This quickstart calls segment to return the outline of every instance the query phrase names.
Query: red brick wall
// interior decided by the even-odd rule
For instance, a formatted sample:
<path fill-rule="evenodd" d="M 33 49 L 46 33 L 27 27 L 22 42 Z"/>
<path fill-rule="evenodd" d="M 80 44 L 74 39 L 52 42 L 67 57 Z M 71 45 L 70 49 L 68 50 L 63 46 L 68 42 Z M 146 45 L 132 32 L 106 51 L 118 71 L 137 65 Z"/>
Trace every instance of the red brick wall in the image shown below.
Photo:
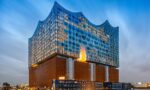
<path fill-rule="evenodd" d="M 35 73 L 35 69 L 33 68 L 29 68 L 29 83 L 30 87 L 36 86 L 36 83 L 34 81 L 36 80 Z"/>
<path fill-rule="evenodd" d="M 103 82 L 105 81 L 105 67 L 101 65 L 96 65 L 96 81 Z"/>
<path fill-rule="evenodd" d="M 47 87 L 51 86 L 52 79 L 58 79 L 59 76 L 66 76 L 66 60 L 59 58 L 54 58 L 52 59 L 47 61 L 41 64 L 37 67 L 33 69 L 34 68 L 30 68 L 29 71 L 29 83 L 30 87 L 37 86 L 42 87 L 46 86 Z"/>
<path fill-rule="evenodd" d="M 74 69 L 76 69 L 74 71 L 75 75 L 74 76 L 76 80 L 88 80 L 89 82 L 90 78 L 90 74 L 89 67 L 89 63 L 77 62 L 76 60 L 74 64 L 75 64 L 74 67 L 75 65 Z"/>
<path fill-rule="evenodd" d="M 64 77 L 68 76 L 66 74 L 66 60 L 59 59 L 59 61 L 57 58 L 56 67 L 56 79 L 59 79 L 60 76 L 66 76 Z"/>
<path fill-rule="evenodd" d="M 66 60 L 61 58 L 55 57 L 51 59 L 47 61 L 46 61 L 38 66 L 39 67 L 33 68 L 29 67 L 29 86 L 32 87 L 37 86 L 42 87 L 46 86 L 47 87 L 51 86 L 52 81 L 53 79 L 57 79 L 61 76 L 65 76 L 66 78 Z M 89 81 L 90 79 L 90 70 L 89 72 L 90 68 L 89 63 L 84 63 L 75 61 L 74 64 L 74 76 L 75 80 L 85 80 Z M 96 63 L 96 81 L 104 82 L 105 80 L 105 67 L 102 65 L 97 65 Z M 118 82 L 119 80 L 119 70 L 112 67 L 109 69 L 110 75 L 109 74 L 110 81 L 114 82 Z"/>
<path fill-rule="evenodd" d="M 109 70 L 109 74 L 110 72 L 109 76 L 109 80 L 112 82 L 119 82 L 119 70 L 113 67 L 112 66 Z"/>

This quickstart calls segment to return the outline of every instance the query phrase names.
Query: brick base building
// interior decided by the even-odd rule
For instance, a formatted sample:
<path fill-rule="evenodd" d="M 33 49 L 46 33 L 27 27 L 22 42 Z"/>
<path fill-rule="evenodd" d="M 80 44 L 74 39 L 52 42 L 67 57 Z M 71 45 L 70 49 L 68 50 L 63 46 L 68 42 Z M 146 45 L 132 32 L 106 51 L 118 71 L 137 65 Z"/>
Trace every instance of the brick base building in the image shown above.
<path fill-rule="evenodd" d="M 59 77 L 65 77 L 66 80 L 67 78 L 67 60 L 64 58 L 58 57 L 54 57 L 50 59 L 40 64 L 39 63 L 37 67 L 29 67 L 29 83 L 30 87 L 51 87 L 52 85 L 52 81 L 53 79 L 57 79 L 57 80 L 61 78 Z M 75 61 L 74 64 L 74 79 L 77 80 L 84 80 L 88 81 L 92 80 L 90 78 L 90 66 L 88 62 L 81 62 Z M 105 80 L 106 76 L 106 70 L 104 65 L 102 65 L 96 64 L 95 73 L 95 81 L 103 82 L 107 81 Z M 109 67 L 109 81 L 112 82 L 118 82 L 119 80 L 119 70 L 113 67 Z"/>

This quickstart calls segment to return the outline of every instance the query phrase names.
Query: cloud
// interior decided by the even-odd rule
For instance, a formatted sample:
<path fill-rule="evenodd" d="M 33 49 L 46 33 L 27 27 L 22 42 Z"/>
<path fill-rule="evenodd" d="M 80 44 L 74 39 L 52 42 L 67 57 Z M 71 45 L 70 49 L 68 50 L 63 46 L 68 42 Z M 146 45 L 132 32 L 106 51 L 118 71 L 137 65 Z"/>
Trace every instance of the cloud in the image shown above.
<path fill-rule="evenodd" d="M 0 57 L 1 61 L 2 60 L 4 61 L 0 63 L 0 69 L 1 73 L 0 74 L 1 78 L 0 79 L 0 83 L 7 81 L 8 82 L 13 83 L 17 83 L 15 84 L 19 83 L 23 83 L 27 81 L 26 79 L 27 77 L 27 68 L 26 70 L 27 66 L 23 64 L 28 64 L 24 62 L 23 62 L 12 57 L 1 54 Z"/>
<path fill-rule="evenodd" d="M 133 22 L 132 25 L 129 24 L 130 22 L 131 21 L 124 16 L 128 16 L 128 13 L 123 13 L 125 12 L 120 11 L 117 9 L 110 9 L 106 11 L 107 15 L 107 16 L 111 24 L 118 25 L 120 30 L 119 31 L 120 36 L 119 34 L 120 41 L 119 39 L 120 45 L 120 77 L 121 81 L 135 82 L 140 80 L 143 81 L 148 81 L 150 79 L 149 75 L 150 73 L 149 68 L 150 70 L 149 64 L 148 66 L 150 55 L 148 54 L 148 50 L 150 50 L 149 43 L 147 38 L 150 37 L 147 33 L 143 31 L 144 29 L 144 27 L 140 27 L 141 29 L 141 31 L 137 30 L 139 29 L 134 27 L 137 27 L 137 22 Z M 141 32 L 146 35 L 143 35 L 140 35 L 140 32 Z M 143 23 L 141 23 L 139 24 L 143 25 Z M 136 21 L 140 22 L 139 21 L 140 19 Z M 141 43 L 145 43 L 144 45 Z M 145 36 L 149 36 L 147 37 L 144 36 L 147 35 Z M 138 33 L 136 32 L 139 31 Z M 130 18 L 132 18 L 131 16 Z M 136 18 L 135 16 L 134 18 Z"/>
<path fill-rule="evenodd" d="M 46 3 L 50 1 L 49 0 L 41 2 L 37 0 L 36 1 L 26 0 L 22 0 L 20 1 L 16 0 L 12 1 L 8 0 L 10 1 L 5 0 L 7 1 L 2 1 L 0 4 L 0 19 L 2 23 L 0 23 L 0 42 L 1 40 L 0 47 L 0 59 L 1 63 L 0 64 L 0 84 L 5 81 L 7 81 L 11 83 L 11 84 L 15 84 L 26 83 L 28 80 L 28 37 L 29 39 L 32 35 L 36 27 L 38 21 L 41 20 L 45 19 L 45 18 L 48 14 L 50 10 L 50 3 Z M 41 7 L 42 4 L 42 9 Z M 46 10 L 47 8 L 47 12 Z"/>

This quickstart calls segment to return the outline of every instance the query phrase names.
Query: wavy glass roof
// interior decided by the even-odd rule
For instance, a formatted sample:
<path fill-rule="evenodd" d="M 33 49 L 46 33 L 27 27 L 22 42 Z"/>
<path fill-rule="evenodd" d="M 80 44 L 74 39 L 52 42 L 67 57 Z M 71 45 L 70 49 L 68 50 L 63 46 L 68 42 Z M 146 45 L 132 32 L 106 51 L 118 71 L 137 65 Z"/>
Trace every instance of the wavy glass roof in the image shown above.
<path fill-rule="evenodd" d="M 117 28 L 119 27 L 114 27 L 110 24 L 108 20 L 104 21 L 103 23 L 98 25 L 94 24 L 89 20 L 87 19 L 85 15 L 81 12 L 73 12 L 69 10 L 66 9 L 59 4 L 55 1 L 54 4 L 54 6 L 53 6 L 51 11 L 47 18 L 46 19 L 41 21 L 41 19 L 38 23 L 37 28 L 41 25 L 45 23 L 43 22 L 45 22 L 49 19 L 50 15 L 55 8 L 60 8 L 67 12 L 69 14 L 71 14 L 81 16 L 86 19 L 87 22 L 93 26 L 97 28 L 101 28 L 105 26 L 112 28 Z"/>

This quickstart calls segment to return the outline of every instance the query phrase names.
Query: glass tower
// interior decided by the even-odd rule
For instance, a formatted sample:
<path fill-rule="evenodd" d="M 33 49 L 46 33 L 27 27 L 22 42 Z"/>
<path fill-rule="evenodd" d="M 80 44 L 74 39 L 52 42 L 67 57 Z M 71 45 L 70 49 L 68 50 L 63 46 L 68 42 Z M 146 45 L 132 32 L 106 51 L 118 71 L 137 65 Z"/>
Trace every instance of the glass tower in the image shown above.
<path fill-rule="evenodd" d="M 29 66 L 34 65 L 32 64 L 37 64 L 55 55 L 61 55 L 67 57 L 73 58 L 76 60 L 79 58 L 81 49 L 83 48 L 85 49 L 86 57 L 86 61 L 88 62 L 92 62 L 110 66 L 119 67 L 119 28 L 117 27 L 112 27 L 107 20 L 102 24 L 100 25 L 95 25 L 90 22 L 81 12 L 72 12 L 68 10 L 67 10 L 61 6 L 56 2 L 55 3 L 50 13 L 46 19 L 42 21 L 39 21 L 39 22 L 35 31 L 33 35 L 29 40 Z"/>

